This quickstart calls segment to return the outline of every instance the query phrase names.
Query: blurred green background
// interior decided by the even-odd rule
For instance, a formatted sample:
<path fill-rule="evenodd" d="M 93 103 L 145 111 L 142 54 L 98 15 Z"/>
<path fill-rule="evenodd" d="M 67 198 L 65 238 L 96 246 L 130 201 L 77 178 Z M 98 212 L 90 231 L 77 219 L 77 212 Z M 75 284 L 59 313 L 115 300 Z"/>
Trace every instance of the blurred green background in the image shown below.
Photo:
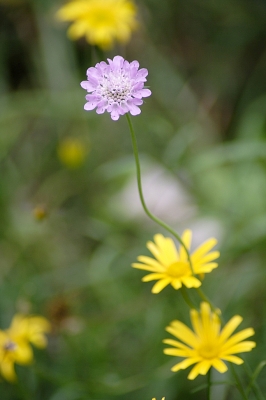
<path fill-rule="evenodd" d="M 0 328 L 7 328 L 15 312 L 43 314 L 53 323 L 47 351 L 37 351 L 35 364 L 29 368 L 18 366 L 19 386 L 0 381 L 0 400 L 112 400 L 159 399 L 176 400 L 205 399 L 205 391 L 191 392 L 207 379 L 201 376 L 191 383 L 187 379 L 188 370 L 175 374 L 170 371 L 175 359 L 163 355 L 163 339 L 169 336 L 163 329 L 175 318 L 189 323 L 188 309 L 179 292 L 169 287 L 159 295 L 151 295 L 152 283 L 141 284 L 142 272 L 129 267 L 139 254 L 148 254 L 145 244 L 157 231 L 166 234 L 146 218 L 138 200 L 130 138 L 125 117 L 114 123 L 108 114 L 101 115 L 83 110 L 85 92 L 80 87 L 80 81 L 86 79 L 86 69 L 99 61 L 99 51 L 82 40 L 71 42 L 66 35 L 67 25 L 56 20 L 55 15 L 62 2 L 55 0 L 0 0 L 0 7 L 0 263 Z M 139 142 L 145 196 L 152 211 L 172 225 L 180 233 L 187 227 L 193 229 L 193 247 L 212 236 L 218 237 L 221 254 L 219 268 L 205 278 L 203 288 L 216 305 L 221 308 L 225 321 L 238 313 L 245 318 L 240 328 L 254 326 L 257 348 L 245 357 L 253 370 L 266 355 L 265 259 L 266 241 L 266 0 L 142 0 L 137 2 L 140 26 L 127 46 L 118 45 L 103 55 L 105 59 L 119 54 L 131 61 L 136 59 L 149 71 L 148 84 L 153 93 L 143 104 L 141 115 L 133 119 Z M 220 400 L 241 398 L 235 389 L 221 385 L 213 388 L 214 399 Z M 62 149 L 66 141 L 79 144 L 70 161 Z M 266 392 L 265 371 L 258 378 L 262 391 Z M 236 367 L 246 383 L 247 376 L 243 367 Z M 215 380 L 230 379 L 230 375 L 214 375 Z"/>

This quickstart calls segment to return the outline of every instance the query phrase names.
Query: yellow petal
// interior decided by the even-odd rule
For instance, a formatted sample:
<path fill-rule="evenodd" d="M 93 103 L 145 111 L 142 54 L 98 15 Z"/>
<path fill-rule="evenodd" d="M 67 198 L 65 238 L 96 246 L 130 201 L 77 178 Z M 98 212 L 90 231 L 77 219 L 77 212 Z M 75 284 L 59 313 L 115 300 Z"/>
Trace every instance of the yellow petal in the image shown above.
<path fill-rule="evenodd" d="M 205 264 L 206 264 L 220 257 L 220 252 L 218 251 L 214 251 L 207 254 L 206 255 L 195 260 L 195 258 L 194 253 L 191 257 L 192 262 L 198 265 Z"/>
<path fill-rule="evenodd" d="M 193 276 L 186 276 L 181 278 L 182 283 L 188 288 L 193 288 L 191 287 L 198 288 L 202 284 L 200 280 Z"/>
<path fill-rule="evenodd" d="M 194 263 L 193 266 L 195 274 L 202 274 L 211 272 L 214 269 L 218 267 L 218 263 L 214 263 L 200 264 Z"/>
<path fill-rule="evenodd" d="M 157 272 L 155 268 L 147 265 L 146 264 L 134 263 L 131 266 L 134 268 L 144 270 L 146 271 Z"/>
<path fill-rule="evenodd" d="M 217 244 L 217 240 L 214 238 L 210 238 L 202 244 L 194 251 L 192 255 L 194 263 L 195 262 L 197 262 Z"/>
<path fill-rule="evenodd" d="M 186 350 L 191 348 L 189 348 L 189 347 L 182 343 L 172 339 L 165 339 L 164 338 L 163 343 L 174 346 L 175 347 Z"/>
<path fill-rule="evenodd" d="M 219 343 L 225 342 L 229 337 L 235 330 L 240 324 L 243 320 L 242 316 L 236 315 L 228 321 L 228 322 L 224 327 L 222 330 L 221 335 L 220 333 Z"/>
<path fill-rule="evenodd" d="M 180 289 L 182 286 L 181 280 L 176 278 L 177 279 L 173 279 L 171 282 L 172 287 L 176 290 Z"/>
<path fill-rule="evenodd" d="M 168 332 L 179 339 L 186 344 L 187 344 L 193 348 L 198 345 L 198 339 L 192 330 L 187 327 L 186 325 L 181 322 L 176 320 L 171 323 L 171 325 L 166 328 L 167 333 Z"/>
<path fill-rule="evenodd" d="M 241 358 L 233 355 L 229 355 L 225 356 L 220 357 L 225 360 L 236 364 L 239 365 L 243 364 L 244 362 Z"/>
<path fill-rule="evenodd" d="M 153 242 L 149 241 L 150 242 L 147 242 L 146 246 L 153 255 L 163 266 L 167 267 L 167 262 L 165 262 L 165 257 L 161 256 L 160 250 L 158 248 Z"/>
<path fill-rule="evenodd" d="M 202 302 L 201 305 L 200 309 L 201 315 L 202 324 L 202 328 L 205 333 L 205 334 L 209 334 L 210 332 L 211 325 L 210 322 L 211 309 L 209 303 L 205 302 Z"/>
<path fill-rule="evenodd" d="M 154 273 L 147 275 L 142 278 L 142 281 L 145 282 L 149 282 L 149 281 L 161 279 L 165 279 L 165 275 L 163 274 L 157 273 Z"/>
<path fill-rule="evenodd" d="M 212 363 L 213 367 L 217 370 L 219 371 L 217 372 L 223 373 L 227 371 L 228 369 L 228 368 L 224 362 L 220 359 L 217 358 L 212 361 Z"/>
<path fill-rule="evenodd" d="M 85 21 L 77 21 L 70 26 L 67 32 L 68 33 L 68 37 L 73 40 L 76 40 L 80 38 L 86 34 L 87 32 L 87 25 Z"/>
<path fill-rule="evenodd" d="M 154 243 L 150 241 L 147 243 L 147 247 L 154 256 L 165 269 L 171 264 L 179 260 L 179 257 L 174 243 L 172 239 L 170 238 L 165 238 L 162 234 L 158 234 L 153 237 L 155 238 L 154 239 L 155 243 Z"/>
<path fill-rule="evenodd" d="M 245 352 L 251 351 L 255 346 L 256 348 L 256 343 L 253 341 L 244 341 L 233 346 L 222 352 L 223 355 L 229 354 L 233 354 Z"/>
<path fill-rule="evenodd" d="M 154 259 L 150 257 L 144 256 L 140 256 L 136 259 L 138 259 L 138 261 L 142 262 L 142 263 L 155 268 L 156 270 L 156 272 L 161 272 L 165 271 L 165 269 L 159 262 Z"/>
<path fill-rule="evenodd" d="M 19 364 L 29 364 L 32 362 L 33 358 L 33 353 L 32 349 L 28 343 L 26 342 L 21 342 L 17 344 L 17 348 L 15 349 L 14 354 L 15 361 Z"/>
<path fill-rule="evenodd" d="M 237 333 L 227 340 L 224 344 L 222 348 L 223 350 L 224 351 L 229 348 L 238 343 L 249 337 L 254 335 L 255 333 L 253 329 L 254 328 L 247 328 Z"/>
<path fill-rule="evenodd" d="M 152 293 L 156 294 L 162 291 L 167 285 L 171 283 L 171 279 L 167 278 L 166 279 L 162 279 L 157 282 L 153 287 L 152 289 Z"/>
<path fill-rule="evenodd" d="M 189 381 L 190 380 L 194 380 L 199 374 L 204 374 L 204 370 L 206 374 L 211 366 L 211 364 L 210 360 L 206 361 L 202 361 L 197 363 L 190 372 L 188 376 Z"/>
<path fill-rule="evenodd" d="M 163 350 L 164 354 L 173 356 L 182 357 L 189 357 L 186 351 L 184 350 L 173 348 L 167 348 Z"/>
<path fill-rule="evenodd" d="M 189 366 L 194 364 L 198 362 L 200 360 L 197 358 L 188 358 L 173 366 L 171 369 L 174 372 L 188 368 Z"/>
<path fill-rule="evenodd" d="M 3 377 L 7 380 L 11 382 L 15 382 L 17 379 L 15 372 L 14 365 L 14 361 L 13 363 L 10 359 L 6 359 L 6 360 L 1 362 L 0 369 L 1 367 L 1 373 Z"/>

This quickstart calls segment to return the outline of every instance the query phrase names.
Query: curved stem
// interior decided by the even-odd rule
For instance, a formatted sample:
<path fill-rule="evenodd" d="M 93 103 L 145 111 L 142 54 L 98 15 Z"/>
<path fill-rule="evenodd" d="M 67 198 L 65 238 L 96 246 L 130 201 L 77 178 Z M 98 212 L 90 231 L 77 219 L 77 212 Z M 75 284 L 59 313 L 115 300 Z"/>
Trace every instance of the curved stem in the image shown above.
<path fill-rule="evenodd" d="M 213 312 L 214 311 L 215 313 L 216 309 L 215 307 L 209 299 L 204 293 L 201 289 L 202 288 L 196 288 L 196 290 L 198 294 L 202 299 L 203 300 L 208 303 L 209 303 L 210 306 Z"/>
<path fill-rule="evenodd" d="M 231 369 L 233 373 L 236 383 L 236 385 L 238 389 L 244 400 L 248 400 L 248 398 L 244 390 L 241 382 L 235 370 L 233 365 L 231 365 Z"/>
<path fill-rule="evenodd" d="M 265 400 L 265 398 L 256 382 L 256 375 L 253 377 L 252 371 L 247 361 L 244 362 L 244 367 L 247 375 L 248 375 L 250 382 L 248 387 L 246 391 L 247 396 L 248 395 L 250 391 L 251 388 L 257 400 Z M 254 372 L 256 373 L 256 371 Z"/>
<path fill-rule="evenodd" d="M 173 235 L 184 248 L 187 255 L 189 264 L 191 269 L 192 275 L 196 275 L 194 273 L 193 267 L 188 249 L 187 248 L 179 235 L 167 224 L 161 220 L 151 213 L 146 205 L 144 198 L 142 189 L 141 174 L 140 164 L 136 137 L 130 117 L 128 113 L 126 113 L 126 117 L 129 125 L 131 136 L 134 155 L 135 159 L 137 175 L 137 181 L 139 194 L 142 206 L 145 212 L 149 218 Z"/>
<path fill-rule="evenodd" d="M 196 308 L 193 303 L 190 299 L 190 298 L 185 287 L 183 285 L 180 289 L 182 295 L 184 300 L 188 305 L 191 309 L 196 309 Z"/>

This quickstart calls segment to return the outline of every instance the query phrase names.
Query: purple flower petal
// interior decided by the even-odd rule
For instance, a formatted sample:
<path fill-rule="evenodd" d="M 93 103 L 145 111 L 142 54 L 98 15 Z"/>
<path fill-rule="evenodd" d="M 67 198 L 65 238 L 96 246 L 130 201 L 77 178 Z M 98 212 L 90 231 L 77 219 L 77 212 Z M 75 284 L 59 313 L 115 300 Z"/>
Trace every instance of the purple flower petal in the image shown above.
<path fill-rule="evenodd" d="M 96 63 L 96 67 L 101 74 L 104 74 L 108 67 L 108 65 L 103 61 L 101 62 L 97 64 Z"/>
<path fill-rule="evenodd" d="M 124 114 L 129 111 L 129 105 L 128 107 L 127 103 L 123 102 L 121 102 L 120 106 L 124 113 Z"/>
<path fill-rule="evenodd" d="M 143 104 L 143 100 L 136 98 L 132 98 L 130 101 L 131 104 L 138 105 L 142 105 Z"/>
<path fill-rule="evenodd" d="M 139 90 L 133 93 L 133 96 L 137 98 L 147 97 L 151 95 L 151 91 L 148 89 L 141 89 L 143 90 Z"/>
<path fill-rule="evenodd" d="M 99 102 L 97 106 L 96 113 L 100 114 L 104 113 L 108 105 L 108 102 L 105 100 L 103 100 Z"/>
<path fill-rule="evenodd" d="M 97 83 L 86 81 L 82 81 L 80 84 L 82 88 L 88 91 L 94 91 L 96 89 L 97 85 Z"/>
<path fill-rule="evenodd" d="M 88 102 L 84 105 L 84 109 L 87 111 L 90 111 L 96 108 L 96 107 L 98 103 L 96 102 Z"/>
<path fill-rule="evenodd" d="M 141 111 L 139 107 L 137 107 L 136 103 L 135 105 L 133 101 L 129 101 L 127 102 L 129 109 L 129 111 L 131 115 L 137 115 L 141 113 Z"/>
<path fill-rule="evenodd" d="M 114 120 L 118 120 L 120 115 L 119 111 L 119 107 L 117 103 L 114 103 L 112 107 L 111 116 L 112 119 Z"/>
<path fill-rule="evenodd" d="M 133 78 L 134 79 L 137 73 L 139 66 L 139 65 L 138 61 L 134 61 L 130 63 L 130 74 L 131 78 Z"/>
<path fill-rule="evenodd" d="M 85 97 L 86 100 L 90 102 L 97 102 L 97 103 L 101 100 L 101 96 L 93 94 L 87 94 Z"/>
<path fill-rule="evenodd" d="M 146 82 L 146 77 L 148 74 L 148 70 L 145 68 L 143 68 L 139 70 L 136 75 L 136 81 L 139 81 Z"/>

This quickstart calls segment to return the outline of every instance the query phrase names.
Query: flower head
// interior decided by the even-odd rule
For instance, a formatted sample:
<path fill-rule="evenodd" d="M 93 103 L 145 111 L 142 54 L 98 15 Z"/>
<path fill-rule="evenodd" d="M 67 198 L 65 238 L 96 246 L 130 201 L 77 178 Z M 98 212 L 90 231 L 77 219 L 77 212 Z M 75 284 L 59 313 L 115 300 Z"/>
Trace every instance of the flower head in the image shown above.
<path fill-rule="evenodd" d="M 57 14 L 58 19 L 65 21 L 73 21 L 73 23 L 68 30 L 68 34 L 71 39 L 76 40 L 83 36 L 85 36 L 88 42 L 93 45 L 98 45 L 104 50 L 112 47 L 114 41 L 117 40 L 125 44 L 130 38 L 132 30 L 137 27 L 136 16 L 136 7 L 131 0 L 72 0 L 62 7 L 60 9 Z"/>
<path fill-rule="evenodd" d="M 81 81 L 81 87 L 89 92 L 86 96 L 87 102 L 83 108 L 88 111 L 95 109 L 98 114 L 102 114 L 106 111 L 110 113 L 113 120 L 118 120 L 120 116 L 128 112 L 132 115 L 138 115 L 141 111 L 138 106 L 143 104 L 142 97 L 147 97 L 151 95 L 151 90 L 144 88 L 144 83 L 148 74 L 147 69 L 143 68 L 139 70 L 139 64 L 137 60 L 130 63 L 120 56 L 115 56 L 113 60 L 108 59 L 108 64 L 102 61 L 87 70 L 87 81 Z"/>
<path fill-rule="evenodd" d="M 16 375 L 14 366 L 15 364 L 26 365 L 30 364 L 33 360 L 33 352 L 30 343 L 31 343 L 37 347 L 42 348 L 46 346 L 47 340 L 44 334 L 50 331 L 50 324 L 45 318 L 37 316 L 26 317 L 18 314 L 13 319 L 10 328 L 6 330 L 0 330 L 0 373 L 7 381 L 14 382 L 16 379 Z"/>
<path fill-rule="evenodd" d="M 179 289 L 184 285 L 189 288 L 194 287 L 200 287 L 201 281 L 195 276 L 193 276 L 186 252 L 182 245 L 178 252 L 172 239 L 164 237 L 161 233 L 154 236 L 154 243 L 150 241 L 147 243 L 147 247 L 156 259 L 145 256 L 139 256 L 138 259 L 141 263 L 135 263 L 131 265 L 136 268 L 152 272 L 141 279 L 145 282 L 155 280 L 159 280 L 152 288 L 152 293 L 158 293 L 168 285 L 171 284 L 174 289 Z M 194 274 L 202 275 L 211 271 L 219 265 L 213 261 L 219 257 L 219 251 L 210 251 L 217 243 L 217 239 L 211 238 L 198 247 L 190 256 Z M 191 230 L 186 230 L 182 236 L 182 240 L 187 249 L 190 249 L 192 234 Z"/>
<path fill-rule="evenodd" d="M 196 364 L 188 375 L 188 379 L 193 380 L 200 374 L 205 375 L 212 366 L 221 373 L 225 373 L 228 369 L 224 361 L 228 361 L 239 365 L 245 362 L 234 354 L 251 351 L 257 344 L 252 341 L 245 341 L 246 338 L 254 335 L 254 330 L 250 328 L 245 329 L 233 335 L 232 334 L 244 319 L 237 315 L 230 319 L 221 331 L 221 324 L 218 312 L 211 312 L 210 305 L 205 302 L 201 302 L 200 313 L 194 309 L 190 311 L 191 320 L 194 332 L 181 322 L 177 320 L 173 321 L 166 329 L 169 333 L 173 335 L 182 342 L 171 339 L 165 339 L 163 342 L 174 347 L 165 349 L 164 353 L 168 355 L 186 358 L 174 366 L 171 370 L 175 372 L 185 369 L 191 365 Z"/>

